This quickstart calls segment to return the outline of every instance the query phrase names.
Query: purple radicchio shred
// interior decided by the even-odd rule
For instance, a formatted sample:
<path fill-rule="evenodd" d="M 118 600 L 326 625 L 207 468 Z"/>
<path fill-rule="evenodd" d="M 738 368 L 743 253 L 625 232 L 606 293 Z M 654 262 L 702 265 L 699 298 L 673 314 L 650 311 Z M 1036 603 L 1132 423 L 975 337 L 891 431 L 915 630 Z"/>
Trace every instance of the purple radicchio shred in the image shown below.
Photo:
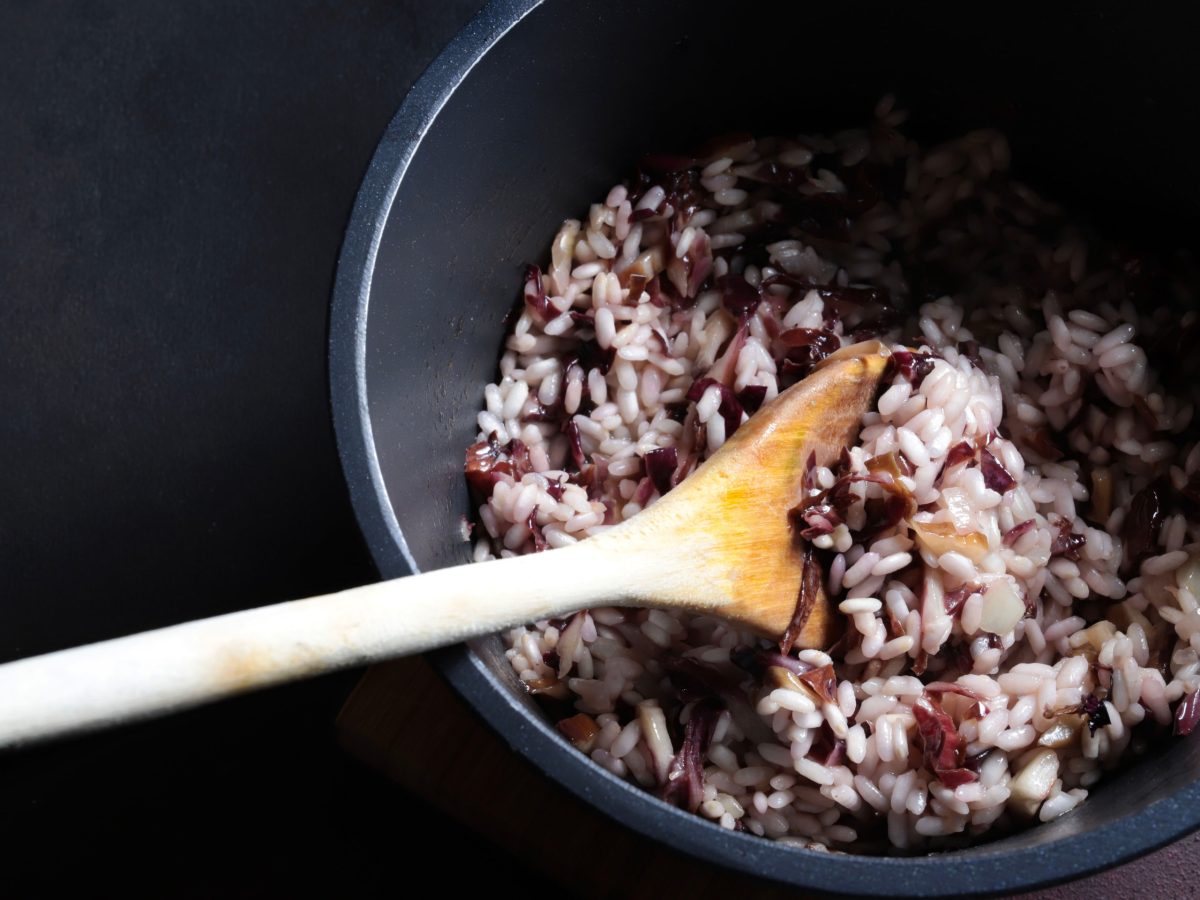
<path fill-rule="evenodd" d="M 695 813 L 703 800 L 703 789 L 704 759 L 722 709 L 717 702 L 710 698 L 698 702 L 692 707 L 679 751 L 670 764 L 661 792 L 662 799 Z"/>
<path fill-rule="evenodd" d="M 974 754 L 966 757 L 963 767 L 977 774 L 981 771 L 983 764 L 990 755 L 995 752 L 994 748 L 989 748 Z"/>
<path fill-rule="evenodd" d="M 802 633 L 805 625 L 815 605 L 822 580 L 821 566 L 815 557 L 814 551 L 811 545 L 806 545 L 803 556 L 802 572 L 795 610 L 780 642 L 780 652 L 786 657 Z"/>
<path fill-rule="evenodd" d="M 977 692 L 964 686 L 951 682 L 936 681 L 925 685 L 925 691 L 930 694 L 941 695 L 948 693 L 956 694 L 973 700 L 979 702 L 985 702 L 985 698 Z"/>
<path fill-rule="evenodd" d="M 873 336 L 899 323 L 902 316 L 885 288 L 813 284 L 810 279 L 778 272 L 763 279 L 761 286 L 764 290 L 776 285 L 784 285 L 803 291 L 815 291 L 822 299 L 829 314 L 826 323 L 841 322 L 846 333 L 862 332 L 866 335 Z M 789 235 L 779 235 L 783 238 Z"/>
<path fill-rule="evenodd" d="M 717 280 L 717 286 L 721 292 L 723 306 L 738 320 L 746 319 L 754 315 L 761 301 L 761 296 L 758 289 L 751 285 L 741 274 L 729 273 Z"/>
<path fill-rule="evenodd" d="M 919 388 L 926 377 L 932 372 L 934 365 L 933 357 L 929 354 L 904 350 L 894 351 L 890 359 L 890 366 L 895 374 L 904 378 L 911 383 L 914 388 Z"/>
<path fill-rule="evenodd" d="M 824 722 L 814 738 L 808 757 L 822 765 L 833 766 L 840 764 L 845 757 L 846 745 L 845 741 L 836 737 L 828 723 Z"/>
<path fill-rule="evenodd" d="M 805 473 L 803 483 L 803 490 L 807 493 L 816 487 L 816 452 L 811 450 L 805 464 Z"/>
<path fill-rule="evenodd" d="M 829 311 L 843 323 L 845 330 L 873 335 L 886 330 L 899 323 L 902 315 L 893 302 L 887 289 L 871 287 L 837 286 L 832 285 L 816 288 Z"/>
<path fill-rule="evenodd" d="M 541 527 L 537 522 L 537 511 L 536 509 L 528 515 L 527 526 L 529 528 L 533 542 L 535 552 L 542 552 L 548 549 L 549 545 L 545 538 Z"/>
<path fill-rule="evenodd" d="M 980 346 L 978 342 L 974 340 L 970 340 L 960 343 L 957 349 L 959 353 L 970 361 L 977 369 L 984 370 L 984 364 L 980 352 Z"/>
<path fill-rule="evenodd" d="M 1157 537 L 1163 521 L 1164 513 L 1160 486 L 1156 483 L 1144 488 L 1133 497 L 1123 526 L 1122 535 L 1125 545 L 1125 564 L 1131 566 L 1137 563 L 1150 552 L 1157 542 Z"/>
<path fill-rule="evenodd" d="M 967 582 L 952 590 L 946 592 L 943 599 L 944 607 L 947 613 L 952 616 L 958 613 L 964 603 L 973 593 L 977 593 L 983 590 L 982 586 L 973 582 Z"/>
<path fill-rule="evenodd" d="M 1175 735 L 1185 736 L 1191 733 L 1200 721 L 1200 692 L 1192 692 L 1180 700 L 1175 710 L 1174 725 L 1173 730 Z"/>
<path fill-rule="evenodd" d="M 640 480 L 632 498 L 633 502 L 643 507 L 647 504 L 657 489 L 653 481 L 649 477 L 645 477 Z"/>
<path fill-rule="evenodd" d="M 484 497 L 490 496 L 496 483 L 504 476 L 508 476 L 519 482 L 532 468 L 528 449 L 524 443 L 515 439 L 504 445 L 500 444 L 493 432 L 485 441 L 481 441 L 467 448 L 464 466 L 464 473 L 470 487 Z"/>
<path fill-rule="evenodd" d="M 704 232 L 698 232 L 682 256 L 673 257 L 666 263 L 666 273 L 667 279 L 681 296 L 689 300 L 695 298 L 713 270 L 713 259 L 709 237 Z"/>
<path fill-rule="evenodd" d="M 1036 523 L 1034 519 L 1027 519 L 1016 524 L 1010 529 L 1003 534 L 1002 543 L 1005 547 L 1012 547 L 1018 542 L 1020 538 L 1033 529 Z"/>
<path fill-rule="evenodd" d="M 865 521 L 861 533 L 864 541 L 869 537 L 873 537 L 896 526 L 912 512 L 912 499 L 901 492 L 887 492 L 883 498 L 871 498 L 864 502 Z"/>
<path fill-rule="evenodd" d="M 837 477 L 833 486 L 806 499 L 789 513 L 795 525 L 797 519 L 804 521 L 808 529 L 816 529 L 813 533 L 814 538 L 825 531 L 821 520 L 837 525 L 846 520 L 848 511 L 855 499 L 851 491 L 852 485 L 858 481 L 879 484 L 887 496 L 882 500 L 873 498 L 865 504 L 866 520 L 862 534 L 872 534 L 884 528 L 892 527 L 912 511 L 912 499 L 907 489 L 889 473 L 880 472 L 863 475 L 848 472 Z M 848 464 L 843 464 L 842 469 L 848 468 Z M 831 519 L 835 514 L 838 520 Z"/>
<path fill-rule="evenodd" d="M 590 311 L 573 309 L 568 311 L 568 315 L 574 325 L 590 328 L 594 326 L 594 313 Z"/>
<path fill-rule="evenodd" d="M 719 390 L 721 399 L 718 411 L 724 420 L 726 439 L 732 436 L 740 425 L 743 413 L 743 409 L 731 388 L 710 377 L 705 377 L 694 382 L 688 392 L 686 399 L 694 403 L 700 400 L 708 388 L 715 387 Z"/>
<path fill-rule="evenodd" d="M 735 332 L 720 350 L 720 354 L 708 370 L 706 376 L 732 389 L 736 381 L 736 364 L 739 356 L 746 343 L 749 332 L 749 320 L 743 320 Z"/>
<path fill-rule="evenodd" d="M 668 308 L 676 311 L 690 308 L 694 302 L 694 298 L 687 298 L 677 290 L 671 280 L 659 274 L 654 276 L 646 285 L 645 289 L 649 296 L 649 301 L 652 305 L 662 308 Z"/>
<path fill-rule="evenodd" d="M 804 522 L 805 526 L 800 532 L 801 537 L 810 541 L 820 536 L 833 533 L 837 526 L 843 521 L 837 510 L 829 504 L 815 504 L 798 511 L 794 516 Z"/>
<path fill-rule="evenodd" d="M 785 655 L 772 650 L 753 647 L 740 647 L 731 651 L 730 657 L 734 665 L 752 675 L 757 679 L 761 679 L 769 667 L 781 667 L 798 676 L 810 671 L 814 666 L 789 655 Z"/>
<path fill-rule="evenodd" d="M 783 375 L 792 378 L 804 377 L 812 371 L 815 366 L 840 348 L 841 340 L 835 333 L 827 329 L 792 328 L 784 331 L 775 339 L 774 344 L 777 349 L 777 362 Z"/>
<path fill-rule="evenodd" d="M 1081 534 L 1073 533 L 1071 529 L 1072 524 L 1069 520 L 1063 519 L 1058 526 L 1058 531 L 1051 544 L 1051 556 L 1062 556 L 1073 561 L 1078 561 L 1083 547 L 1086 543 L 1086 536 Z"/>
<path fill-rule="evenodd" d="M 913 705 L 912 710 L 916 719 L 918 734 L 922 746 L 925 765 L 945 786 L 953 788 L 978 780 L 978 775 L 964 766 L 966 743 L 959 734 L 951 717 L 945 713 L 936 697 L 924 693 Z"/>
<path fill-rule="evenodd" d="M 571 456 L 571 459 L 577 471 L 582 471 L 585 465 L 586 460 L 582 445 L 581 433 L 578 425 L 573 418 L 566 420 L 564 430 L 569 440 Z"/>
<path fill-rule="evenodd" d="M 521 424 L 547 422 L 554 423 L 562 420 L 563 402 L 561 396 L 552 405 L 547 406 L 539 402 L 528 402 L 520 416 Z"/>
<path fill-rule="evenodd" d="M 743 409 L 748 415 L 752 415 L 760 409 L 766 397 L 767 389 L 766 385 L 748 385 L 737 393 L 736 397 Z"/>
<path fill-rule="evenodd" d="M 1094 736 L 1096 731 L 1100 728 L 1111 724 L 1111 719 L 1107 707 L 1095 694 L 1088 694 L 1083 699 L 1080 705 L 1080 710 L 1086 717 L 1090 733 Z"/>
<path fill-rule="evenodd" d="M 611 499 L 604 497 L 603 483 L 607 477 L 608 460 L 597 458 L 592 464 L 584 465 L 579 472 L 569 477 L 569 481 L 585 488 L 589 500 L 604 500 L 606 507 L 606 521 L 611 515 Z M 604 524 L 612 524 L 607 520 Z"/>
<path fill-rule="evenodd" d="M 585 373 L 593 368 L 599 370 L 601 374 L 607 374 L 615 359 L 616 348 L 602 348 L 594 339 L 583 342 L 579 351 L 578 362 Z"/>
<path fill-rule="evenodd" d="M 1016 481 L 1008 471 L 986 447 L 980 450 L 981 471 L 986 487 L 1001 494 L 1005 493 L 1015 487 Z"/>
<path fill-rule="evenodd" d="M 673 421 L 682 423 L 686 420 L 689 408 L 689 404 L 685 401 L 680 401 L 666 405 L 667 416 Z"/>
<path fill-rule="evenodd" d="M 645 469 L 650 480 L 661 495 L 666 495 L 675 485 L 675 475 L 678 462 L 678 456 L 676 446 L 656 448 L 647 452 L 643 458 Z"/>
<path fill-rule="evenodd" d="M 950 448 L 946 455 L 943 467 L 943 472 L 953 467 L 970 460 L 974 459 L 976 450 L 974 446 L 969 442 L 964 440 L 956 444 Z"/>
<path fill-rule="evenodd" d="M 831 663 L 822 666 L 813 668 L 806 672 L 799 674 L 799 679 L 805 684 L 825 703 L 836 703 L 837 681 L 836 674 Z"/>
<path fill-rule="evenodd" d="M 555 313 L 550 304 L 543 284 L 541 269 L 535 265 L 528 265 L 526 268 L 523 293 L 525 303 L 535 318 L 544 323 L 555 317 Z"/>
<path fill-rule="evenodd" d="M 681 701 L 685 703 L 712 696 L 734 699 L 743 698 L 740 682 L 735 673 L 711 663 L 685 656 L 669 656 L 662 661 L 663 668 L 667 671 L 671 684 Z"/>

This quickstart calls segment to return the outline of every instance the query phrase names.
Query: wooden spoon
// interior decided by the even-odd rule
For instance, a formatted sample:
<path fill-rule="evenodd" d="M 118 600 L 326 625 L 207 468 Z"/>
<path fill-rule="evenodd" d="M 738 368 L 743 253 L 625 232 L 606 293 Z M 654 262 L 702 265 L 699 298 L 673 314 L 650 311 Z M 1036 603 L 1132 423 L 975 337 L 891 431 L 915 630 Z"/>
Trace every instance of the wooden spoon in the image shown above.
<path fill-rule="evenodd" d="M 553 551 L 448 568 L 317 597 L 253 609 L 0 665 L 0 747 L 164 713 L 256 688 L 431 649 L 534 620 L 564 616 L 595 605 L 646 606 L 709 613 L 776 640 L 787 630 L 797 606 L 805 548 L 789 523 L 788 512 L 799 501 L 807 458 L 828 465 L 854 439 L 886 366 L 888 352 L 879 341 L 847 346 L 755 414 L 697 471 L 654 505 L 623 523 L 588 540 Z M 827 647 L 837 626 L 820 587 L 795 645 Z"/>

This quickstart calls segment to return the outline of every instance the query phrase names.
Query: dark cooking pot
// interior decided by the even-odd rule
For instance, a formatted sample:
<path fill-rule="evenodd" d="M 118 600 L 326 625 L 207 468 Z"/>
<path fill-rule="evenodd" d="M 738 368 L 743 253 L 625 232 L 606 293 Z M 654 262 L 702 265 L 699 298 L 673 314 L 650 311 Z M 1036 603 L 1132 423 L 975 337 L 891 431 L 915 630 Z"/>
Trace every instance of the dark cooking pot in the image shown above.
<path fill-rule="evenodd" d="M 1200 114 L 1190 92 L 1198 67 L 1189 45 L 1191 31 L 1111 3 L 1075 11 L 1047 4 L 1037 16 L 967 22 L 968 5 L 742 3 L 616 0 L 495 0 L 456 38 L 413 89 L 383 138 L 359 195 L 339 265 L 332 317 L 331 375 L 338 440 L 358 517 L 383 576 L 465 562 L 459 518 L 470 511 L 461 466 L 485 383 L 493 376 L 506 312 L 517 295 L 522 262 L 540 261 L 562 218 L 584 212 L 643 152 L 685 149 L 704 136 L 735 130 L 817 131 L 862 123 L 881 93 L 891 90 L 915 113 L 908 130 L 928 140 L 983 124 L 1001 127 L 1011 138 L 1018 171 L 1050 195 L 1089 211 L 1116 236 L 1160 223 L 1177 227 L 1200 210 L 1200 182 L 1176 174 L 1193 172 L 1191 143 Z M 667 805 L 612 776 L 566 745 L 519 687 L 495 637 L 434 655 L 435 662 L 459 691 L 515 748 L 571 790 L 630 827 L 704 859 L 792 884 L 844 893 L 951 895 L 1012 891 L 1082 875 L 1147 851 L 1200 826 L 1200 742 L 1176 742 L 1099 787 L 1078 811 L 1020 834 L 940 856 L 873 858 L 805 851 L 725 830 Z"/>

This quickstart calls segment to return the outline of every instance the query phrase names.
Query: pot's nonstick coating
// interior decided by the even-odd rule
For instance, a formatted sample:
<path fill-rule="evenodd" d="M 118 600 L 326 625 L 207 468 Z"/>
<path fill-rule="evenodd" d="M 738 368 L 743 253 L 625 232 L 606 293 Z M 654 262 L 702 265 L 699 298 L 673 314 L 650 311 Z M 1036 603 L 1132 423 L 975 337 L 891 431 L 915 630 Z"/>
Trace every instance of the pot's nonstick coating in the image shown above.
<path fill-rule="evenodd" d="M 384 576 L 466 561 L 460 519 L 470 511 L 460 467 L 485 384 L 494 374 L 505 314 L 518 295 L 521 266 L 541 259 L 562 218 L 582 215 L 645 151 L 685 151 L 694 141 L 726 131 L 823 131 L 864 123 L 880 94 L 891 90 L 914 115 L 906 130 L 927 142 L 978 126 L 1000 127 L 1011 139 L 1017 171 L 1054 199 L 1083 210 L 1118 237 L 1170 233 L 1172 242 L 1187 247 L 1200 201 L 1200 180 L 1189 177 L 1200 110 L 1192 91 L 1200 65 L 1188 46 L 1190 27 L 1155 21 L 1115 3 L 1076 11 L 1044 7 L 1037 18 L 969 19 L 970 5 L 821 4 L 600 0 L 546 3 L 506 0 L 491 4 L 445 52 L 410 95 L 382 143 L 360 194 L 340 263 L 332 323 L 331 372 L 339 444 L 360 521 Z M 462 694 L 522 753 L 590 802 L 633 827 L 698 856 L 793 884 L 852 894 L 962 894 L 1011 891 L 1081 875 L 1159 845 L 1200 825 L 1200 744 L 1176 742 L 1098 788 L 1078 811 L 1018 835 L 939 857 L 867 858 L 801 851 L 731 832 L 675 810 L 607 774 L 563 743 L 515 682 L 497 638 L 439 654 L 438 662 Z"/>

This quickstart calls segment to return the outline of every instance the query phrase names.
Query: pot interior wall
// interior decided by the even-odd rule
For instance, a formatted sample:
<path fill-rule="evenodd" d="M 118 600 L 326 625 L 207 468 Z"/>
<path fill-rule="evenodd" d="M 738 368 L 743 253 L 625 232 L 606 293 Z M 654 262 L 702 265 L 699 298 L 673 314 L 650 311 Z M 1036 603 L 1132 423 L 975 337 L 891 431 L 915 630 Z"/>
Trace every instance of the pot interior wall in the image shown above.
<path fill-rule="evenodd" d="M 370 295 L 366 369 L 369 411 L 380 469 L 397 519 L 421 569 L 465 561 L 459 522 L 469 507 L 461 472 L 462 450 L 473 438 L 483 385 L 493 376 L 506 313 L 517 296 L 523 263 L 540 261 L 562 218 L 580 215 L 646 151 L 678 151 L 705 137 L 728 131 L 817 132 L 865 123 L 877 98 L 891 90 L 913 114 L 907 131 L 927 141 L 979 126 L 999 126 L 1012 140 L 1016 170 L 1050 196 L 1089 214 L 1112 235 L 1141 237 L 1175 228 L 1172 242 L 1186 246 L 1200 200 L 1200 182 L 1177 174 L 1191 172 L 1192 147 L 1178 136 L 1196 133 L 1200 108 L 1189 96 L 1197 63 L 1185 43 L 1189 30 L 1155 27 L 1126 5 L 1107 4 L 1079 12 L 1043 7 L 1036 22 L 1015 15 L 995 20 L 965 18 L 970 5 L 750 4 L 578 0 L 537 8 L 477 64 L 424 136 L 395 200 L 379 250 Z M 1104 826 L 1188 784 L 1200 768 L 1200 744 L 1179 742 L 1103 787 L 1076 814 L 990 846 L 1027 846 Z M 487 662 L 513 684 L 495 639 L 477 646 Z"/>

